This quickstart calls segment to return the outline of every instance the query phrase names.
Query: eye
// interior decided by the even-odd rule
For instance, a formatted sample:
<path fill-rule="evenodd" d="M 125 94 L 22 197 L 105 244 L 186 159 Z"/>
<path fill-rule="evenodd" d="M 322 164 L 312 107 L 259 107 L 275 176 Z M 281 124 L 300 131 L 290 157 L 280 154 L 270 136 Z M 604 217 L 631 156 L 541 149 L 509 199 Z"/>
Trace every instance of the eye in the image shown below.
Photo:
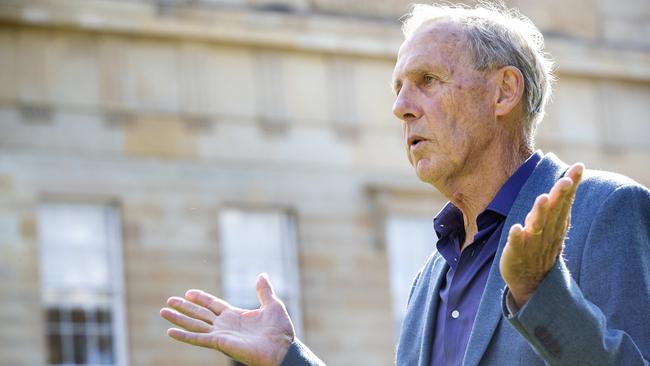
<path fill-rule="evenodd" d="M 427 85 L 439 80 L 440 79 L 435 76 L 430 74 L 426 74 L 423 76 L 423 80 L 426 85 L 427 83 Z"/>

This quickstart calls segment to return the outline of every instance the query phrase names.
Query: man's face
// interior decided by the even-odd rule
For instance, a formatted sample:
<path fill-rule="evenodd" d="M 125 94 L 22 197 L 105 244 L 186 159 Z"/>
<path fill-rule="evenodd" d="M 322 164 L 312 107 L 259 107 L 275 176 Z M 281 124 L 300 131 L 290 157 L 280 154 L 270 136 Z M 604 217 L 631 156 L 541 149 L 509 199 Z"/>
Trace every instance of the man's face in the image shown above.
<path fill-rule="evenodd" d="M 495 83 L 489 72 L 476 71 L 471 65 L 464 37 L 459 27 L 448 22 L 438 22 L 424 25 L 401 45 L 393 75 L 393 84 L 397 96 L 393 108 L 394 114 L 403 121 L 403 129 L 408 158 L 420 179 L 437 187 L 443 186 L 450 181 L 472 172 L 482 158 L 498 133 L 494 111 Z"/>

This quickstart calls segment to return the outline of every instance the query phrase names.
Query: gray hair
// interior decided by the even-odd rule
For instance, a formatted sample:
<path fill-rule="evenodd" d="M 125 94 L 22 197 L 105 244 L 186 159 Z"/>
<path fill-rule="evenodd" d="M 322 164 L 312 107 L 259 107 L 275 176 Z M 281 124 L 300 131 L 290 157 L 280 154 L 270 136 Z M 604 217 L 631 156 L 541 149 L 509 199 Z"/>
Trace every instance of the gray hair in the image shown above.
<path fill-rule="evenodd" d="M 411 12 L 404 17 L 402 31 L 407 39 L 423 25 L 437 20 L 448 21 L 460 25 L 464 32 L 473 66 L 480 71 L 491 70 L 505 66 L 513 66 L 519 69 L 524 79 L 524 106 L 526 115 L 523 121 L 523 136 L 526 146 L 533 148 L 535 128 L 544 116 L 546 104 L 550 97 L 554 80 L 553 69 L 553 62 L 544 51 L 544 40 L 542 34 L 529 19 L 512 9 L 508 9 L 500 3 L 495 4 L 481 3 L 474 7 L 447 4 L 443 5 L 435 4 L 431 5 L 419 4 L 413 5 Z"/>

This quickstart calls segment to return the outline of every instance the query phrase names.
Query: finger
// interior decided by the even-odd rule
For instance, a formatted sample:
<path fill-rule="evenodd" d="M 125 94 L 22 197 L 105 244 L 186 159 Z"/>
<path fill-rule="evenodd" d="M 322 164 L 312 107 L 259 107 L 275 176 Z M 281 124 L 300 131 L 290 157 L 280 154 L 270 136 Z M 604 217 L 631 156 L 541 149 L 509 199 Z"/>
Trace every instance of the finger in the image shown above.
<path fill-rule="evenodd" d="M 556 224 L 556 231 L 560 234 L 563 239 L 569 224 L 570 213 L 571 209 L 579 183 L 581 182 L 584 165 L 581 163 L 577 163 L 572 166 L 567 173 L 567 174 L 573 183 L 570 189 L 566 193 L 563 200 Z"/>
<path fill-rule="evenodd" d="M 256 285 L 256 289 L 257 295 L 259 301 L 262 306 L 266 306 L 270 302 L 274 300 L 275 294 L 271 283 L 267 273 L 263 273 L 258 276 Z"/>
<path fill-rule="evenodd" d="M 217 315 L 220 315 L 224 310 L 229 309 L 235 309 L 230 304 L 225 301 L 210 294 L 200 290 L 193 289 L 186 291 L 185 298 L 193 303 L 204 307 L 208 309 Z"/>
<path fill-rule="evenodd" d="M 208 324 L 203 321 L 192 318 L 175 310 L 168 308 L 164 308 L 160 310 L 160 315 L 167 320 L 176 325 L 191 331 L 196 332 L 206 333 L 212 330 Z"/>
<path fill-rule="evenodd" d="M 584 169 L 584 164 L 580 163 L 576 163 L 567 170 L 565 176 L 556 182 L 551 191 L 550 203 L 552 208 L 564 204 L 563 199 L 573 194 L 577 189 L 577 187 L 581 180 Z"/>
<path fill-rule="evenodd" d="M 578 183 L 581 181 L 585 166 L 583 163 L 577 163 L 573 165 L 572 165 L 566 173 L 565 176 L 570 178 L 572 179 L 574 183 Z"/>
<path fill-rule="evenodd" d="M 554 184 L 549 194 L 548 209 L 546 229 L 548 228 L 547 234 L 552 237 L 555 235 L 554 231 L 557 226 L 557 222 L 561 212 L 565 197 L 571 189 L 573 182 L 569 177 L 563 177 Z"/>
<path fill-rule="evenodd" d="M 193 318 L 207 322 L 209 324 L 213 324 L 216 316 L 213 312 L 203 307 L 179 297 L 172 297 L 167 300 L 167 304 L 179 312 L 189 316 Z"/>
<path fill-rule="evenodd" d="M 524 242 L 524 228 L 520 224 L 516 224 L 511 227 L 508 236 L 507 245 L 514 249 L 519 249 L 523 246 Z"/>
<path fill-rule="evenodd" d="M 189 332 L 185 330 L 176 328 L 171 328 L 167 330 L 167 335 L 176 340 L 193 345 L 205 347 L 218 349 L 218 346 L 215 341 L 213 336 L 209 334 L 205 333 L 201 333 Z"/>
<path fill-rule="evenodd" d="M 549 194 L 542 194 L 536 198 L 535 202 L 530 212 L 526 217 L 524 230 L 529 236 L 537 236 L 541 237 L 544 228 L 547 220 Z"/>

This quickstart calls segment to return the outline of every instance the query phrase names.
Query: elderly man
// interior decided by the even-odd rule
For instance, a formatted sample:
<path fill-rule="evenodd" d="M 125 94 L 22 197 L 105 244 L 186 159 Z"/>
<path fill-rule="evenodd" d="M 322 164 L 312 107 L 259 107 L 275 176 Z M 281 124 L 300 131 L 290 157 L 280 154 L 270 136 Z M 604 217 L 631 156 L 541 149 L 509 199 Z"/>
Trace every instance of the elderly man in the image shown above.
<path fill-rule="evenodd" d="M 438 250 L 428 260 L 413 284 L 397 350 L 397 365 L 647 365 L 650 357 L 650 191 L 629 179 L 612 173 L 585 171 L 581 163 L 568 167 L 552 154 L 544 155 L 534 149 L 533 140 L 536 124 L 542 119 L 552 80 L 551 63 L 544 57 L 542 35 L 528 20 L 503 9 L 417 5 L 404 23 L 405 40 L 400 49 L 393 76 L 396 99 L 392 110 L 402 121 L 407 154 L 419 178 L 443 193 L 450 201 L 434 219 Z M 189 290 L 183 298 L 171 297 L 160 315 L 184 329 L 170 328 L 169 337 L 191 344 L 214 348 L 248 365 L 319 365 L 323 363 L 295 338 L 292 325 L 281 301 L 275 296 L 267 276 L 259 276 L 257 287 L 261 308 L 244 311 L 200 290 Z"/>

